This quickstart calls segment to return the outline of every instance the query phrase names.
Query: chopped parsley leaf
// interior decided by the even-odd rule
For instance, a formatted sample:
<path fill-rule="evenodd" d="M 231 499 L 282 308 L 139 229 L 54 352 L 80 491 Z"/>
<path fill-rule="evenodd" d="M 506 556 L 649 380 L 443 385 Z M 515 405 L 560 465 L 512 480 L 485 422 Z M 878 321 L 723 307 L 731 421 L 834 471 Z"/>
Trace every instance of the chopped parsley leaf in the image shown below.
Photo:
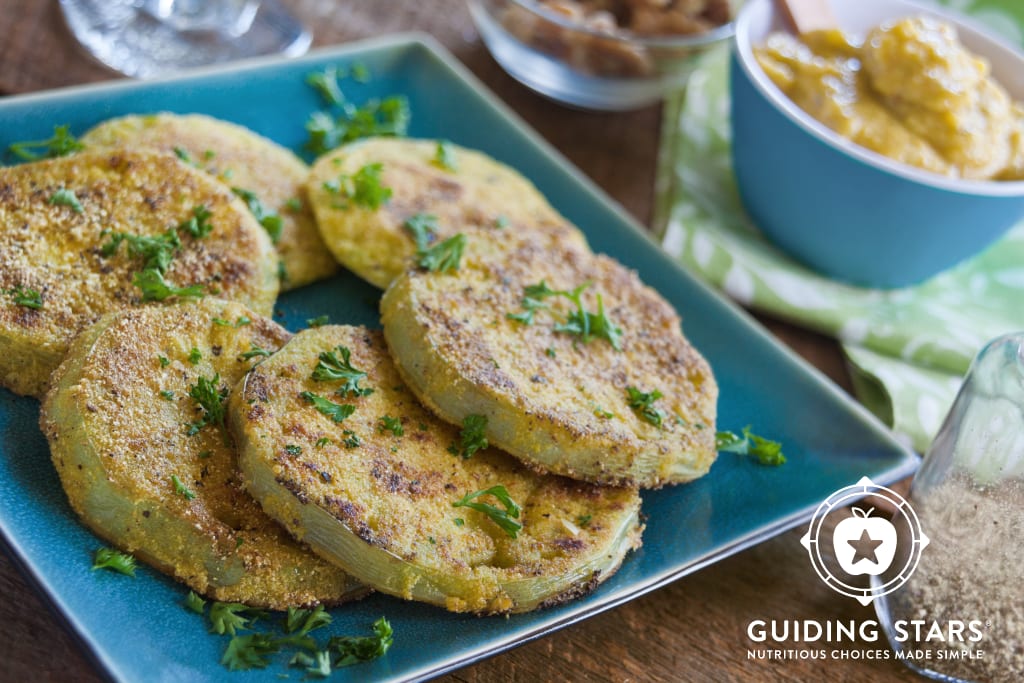
<path fill-rule="evenodd" d="M 251 324 L 251 319 L 246 316 L 241 316 L 233 323 L 223 318 L 213 318 L 212 322 L 219 326 L 228 326 L 236 328 Z"/>
<path fill-rule="evenodd" d="M 12 298 L 14 304 L 35 310 L 41 309 L 43 305 L 41 294 L 38 290 L 25 287 L 19 284 L 10 289 L 4 290 L 0 290 Z"/>
<path fill-rule="evenodd" d="M 192 216 L 178 225 L 178 229 L 186 232 L 195 238 L 199 239 L 204 238 L 212 232 L 213 226 L 210 220 L 212 213 L 207 209 L 205 205 L 196 205 L 192 211 Z"/>
<path fill-rule="evenodd" d="M 158 393 L 163 399 L 169 401 L 173 401 L 175 396 L 173 391 L 167 390 L 162 390 Z"/>
<path fill-rule="evenodd" d="M 239 354 L 238 359 L 240 361 L 244 361 L 249 360 L 255 357 L 268 357 L 272 355 L 271 351 L 258 346 L 256 344 L 250 343 L 250 350 Z"/>
<path fill-rule="evenodd" d="M 327 649 L 335 653 L 339 657 L 335 662 L 335 667 L 342 668 L 358 663 L 374 660 L 386 654 L 393 643 L 393 630 L 386 618 L 381 617 L 371 625 L 373 635 L 360 637 L 350 636 L 335 636 L 329 639 Z"/>
<path fill-rule="evenodd" d="M 187 434 L 191 436 L 197 433 L 204 427 L 212 424 L 224 428 L 225 410 L 225 402 L 229 392 L 227 387 L 219 387 L 220 380 L 219 373 L 209 379 L 202 376 L 198 377 L 196 384 L 190 386 L 189 395 L 195 402 L 202 412 L 201 417 L 193 423 L 189 424 Z"/>
<path fill-rule="evenodd" d="M 86 147 L 70 131 L 69 125 L 54 126 L 54 133 L 49 139 L 34 141 L 25 141 L 13 143 L 8 147 L 8 151 L 17 158 L 28 161 L 65 156 L 74 152 L 80 151 Z"/>
<path fill-rule="evenodd" d="M 306 148 L 315 155 L 321 155 L 345 143 L 366 137 L 377 136 L 406 136 L 410 119 L 409 102 L 404 96 L 391 96 L 381 100 L 371 99 L 359 107 L 347 102 L 342 104 L 340 113 L 336 118 L 327 112 L 319 111 L 313 113 L 305 126 L 308 136 Z"/>
<path fill-rule="evenodd" d="M 464 526 L 464 519 L 460 518 L 455 518 L 454 520 L 454 524 L 458 527 L 460 527 Z"/>
<path fill-rule="evenodd" d="M 198 364 L 202 359 L 202 354 L 197 347 L 193 347 L 189 353 L 188 359 L 191 364 L 194 365 Z"/>
<path fill-rule="evenodd" d="M 353 79 L 360 83 L 368 83 L 371 79 L 371 74 L 369 69 L 363 62 L 355 62 L 351 68 L 351 74 Z"/>
<path fill-rule="evenodd" d="M 166 357 L 162 355 L 158 355 L 158 361 L 161 368 L 167 367 L 170 363 L 170 360 Z"/>
<path fill-rule="evenodd" d="M 165 281 L 163 275 L 159 270 L 151 268 L 136 272 L 132 283 L 142 291 L 142 301 L 163 301 L 171 297 L 188 298 L 200 298 L 205 296 L 204 287 L 200 283 L 184 287 L 176 287 L 169 284 Z"/>
<path fill-rule="evenodd" d="M 152 236 L 141 235 L 119 232 L 112 233 L 109 240 L 101 246 L 100 253 L 105 257 L 110 257 L 117 252 L 122 242 L 127 243 L 129 255 L 133 257 L 142 257 L 144 260 L 143 269 L 156 269 L 161 273 L 165 273 L 181 244 L 177 233 L 173 228 L 164 233 Z"/>
<path fill-rule="evenodd" d="M 193 591 L 190 590 L 184 601 L 184 606 L 191 611 L 201 615 L 204 614 L 206 601 Z"/>
<path fill-rule="evenodd" d="M 359 387 L 359 382 L 367 378 L 367 373 L 353 367 L 350 361 L 350 351 L 347 347 L 339 345 L 334 350 L 320 353 L 318 363 L 311 376 L 315 381 L 324 381 L 345 380 L 344 385 L 335 392 L 340 395 L 357 397 L 372 394 L 374 390 L 370 388 Z M 341 355 L 341 360 L 338 359 L 337 354 Z"/>
<path fill-rule="evenodd" d="M 317 448 L 321 448 L 326 445 L 332 443 L 331 439 L 327 437 L 321 437 L 316 441 L 315 445 Z"/>
<path fill-rule="evenodd" d="M 329 625 L 333 620 L 330 614 L 325 611 L 323 605 L 318 605 L 312 609 L 289 607 L 287 611 L 285 623 L 285 633 L 296 634 L 303 636 L 316 629 Z"/>
<path fill-rule="evenodd" d="M 196 494 L 186 487 L 177 475 L 171 475 L 171 481 L 176 493 L 188 500 L 193 500 L 196 496 Z"/>
<path fill-rule="evenodd" d="M 344 430 L 342 435 L 346 437 L 343 442 L 346 448 L 352 449 L 361 446 L 361 438 L 351 430 Z"/>
<path fill-rule="evenodd" d="M 231 638 L 221 660 L 221 664 L 230 670 L 249 670 L 255 668 L 265 668 L 269 663 L 269 656 L 279 651 L 279 643 L 268 633 L 253 633 L 244 635 L 236 635 Z"/>
<path fill-rule="evenodd" d="M 521 304 L 524 310 L 519 313 L 507 313 L 506 318 L 528 325 L 533 324 L 537 310 L 550 309 L 545 300 L 552 297 L 561 297 L 567 299 L 576 305 L 576 309 L 569 314 L 564 323 L 556 323 L 553 328 L 556 332 L 566 333 L 580 337 L 585 344 L 596 338 L 606 339 L 617 352 L 622 350 L 621 343 L 622 329 L 607 316 L 601 294 L 597 294 L 597 313 L 592 313 L 586 310 L 582 301 L 582 293 L 590 287 L 590 283 L 583 284 L 570 291 L 564 290 L 553 290 L 543 280 L 538 284 L 526 286 Z"/>
<path fill-rule="evenodd" d="M 512 538 L 515 539 L 523 524 L 515 521 L 520 515 L 520 508 L 511 498 L 506 488 L 502 485 L 497 485 L 489 488 L 466 494 L 462 499 L 453 503 L 453 507 L 467 507 L 485 514 Z M 487 495 L 494 496 L 506 509 L 502 509 L 487 503 L 472 502 L 476 498 Z"/>
<path fill-rule="evenodd" d="M 382 433 L 389 430 L 394 436 L 399 437 L 404 436 L 404 429 L 400 418 L 385 415 L 379 418 L 379 422 L 378 431 Z"/>
<path fill-rule="evenodd" d="M 463 459 L 468 459 L 476 452 L 489 446 L 488 440 L 484 434 L 488 423 L 487 417 L 479 414 L 470 414 L 463 418 L 459 441 L 451 443 L 447 450 L 454 455 L 460 455 Z"/>
<path fill-rule="evenodd" d="M 299 667 L 303 668 L 307 678 L 318 678 L 322 679 L 330 677 L 332 672 L 330 651 L 324 650 L 315 650 L 313 657 L 301 651 L 297 651 L 287 664 L 291 667 Z"/>
<path fill-rule="evenodd" d="M 436 144 L 435 154 L 432 160 L 433 165 L 446 171 L 453 172 L 457 171 L 457 161 L 453 147 L 447 140 L 438 140 Z"/>
<path fill-rule="evenodd" d="M 627 403 L 640 418 L 659 428 L 662 426 L 666 413 L 662 410 L 653 406 L 654 402 L 663 396 L 662 392 L 656 389 L 646 393 L 642 392 L 634 386 L 627 386 Z"/>
<path fill-rule="evenodd" d="M 312 404 L 315 409 L 324 415 L 331 418 L 334 422 L 339 423 L 353 414 L 356 409 L 356 405 L 346 404 L 338 404 L 331 401 L 309 391 L 304 391 L 299 395 L 308 402 Z"/>
<path fill-rule="evenodd" d="M 392 195 L 392 189 L 382 185 L 380 175 L 384 166 L 380 163 L 372 163 L 363 166 L 350 176 L 346 175 L 339 176 L 337 180 L 324 183 L 324 189 L 331 193 L 336 194 L 360 206 L 375 210 L 389 201 Z M 337 208 L 347 208 L 348 202 L 337 205 Z"/>
<path fill-rule="evenodd" d="M 307 319 L 306 323 L 308 327 L 319 327 L 325 325 L 329 323 L 329 316 L 325 314 L 314 318 Z"/>
<path fill-rule="evenodd" d="M 593 515 L 587 514 L 578 517 L 576 521 L 577 526 L 584 527 L 588 526 L 592 518 Z"/>
<path fill-rule="evenodd" d="M 209 632 L 221 635 L 227 634 L 236 635 L 237 630 L 250 628 L 250 624 L 257 618 L 265 614 L 262 610 L 258 610 L 239 603 L 228 603 L 216 601 L 211 604 L 209 613 L 210 627 Z"/>
<path fill-rule="evenodd" d="M 433 272 L 453 272 L 459 269 L 464 249 L 467 243 L 467 239 L 464 233 L 459 233 L 419 253 L 417 263 L 421 268 Z"/>
<path fill-rule="evenodd" d="M 321 72 L 313 72 L 308 74 L 305 79 L 306 83 L 315 89 L 329 105 L 337 105 L 343 103 L 345 99 L 338 82 L 339 76 L 344 76 L 344 72 L 339 72 L 338 66 L 328 66 Z"/>
<path fill-rule="evenodd" d="M 108 548 L 100 548 L 95 551 L 93 561 L 92 570 L 106 569 L 120 573 L 134 578 L 137 565 L 137 561 L 132 555 L 116 550 Z"/>
<path fill-rule="evenodd" d="M 73 191 L 65 188 L 60 188 L 51 195 L 48 201 L 50 205 L 60 205 L 69 207 L 75 213 L 82 213 L 84 209 Z"/>
<path fill-rule="evenodd" d="M 302 454 L 302 448 L 297 445 L 289 444 L 284 447 L 285 452 L 290 455 L 296 456 Z"/>
<path fill-rule="evenodd" d="M 275 245 L 280 239 L 283 228 L 283 220 L 278 213 L 267 209 L 258 197 L 251 191 L 237 187 L 232 187 L 232 192 L 236 195 L 244 200 L 250 211 L 260 224 L 266 231 Z"/>
<path fill-rule="evenodd" d="M 716 431 L 716 447 L 718 451 L 734 453 L 756 457 L 761 464 L 774 466 L 783 465 L 787 461 L 782 451 L 781 443 L 769 440 L 753 434 L 749 425 L 742 430 L 742 437 L 728 431 Z"/>
<path fill-rule="evenodd" d="M 303 210 L 304 206 L 302 200 L 298 197 L 291 197 L 285 201 L 284 205 L 289 211 L 294 212 L 298 212 Z"/>

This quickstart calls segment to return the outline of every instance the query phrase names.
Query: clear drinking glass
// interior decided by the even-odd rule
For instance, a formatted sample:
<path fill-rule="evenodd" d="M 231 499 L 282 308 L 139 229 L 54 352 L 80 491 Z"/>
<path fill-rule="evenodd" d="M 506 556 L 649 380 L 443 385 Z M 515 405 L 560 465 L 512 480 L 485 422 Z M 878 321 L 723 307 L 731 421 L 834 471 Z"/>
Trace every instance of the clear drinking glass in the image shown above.
<path fill-rule="evenodd" d="M 267 54 L 299 55 L 307 50 L 311 42 L 310 32 L 277 0 L 60 0 L 60 5 L 71 33 L 86 50 L 102 63 L 126 75 L 147 78 L 208 64 Z"/>
<path fill-rule="evenodd" d="M 1024 681 L 1024 332 L 1000 337 L 988 344 L 975 359 L 955 402 L 912 483 L 910 501 L 931 543 L 922 553 L 917 570 L 899 590 L 874 602 L 895 655 L 921 674 L 943 681 Z"/>

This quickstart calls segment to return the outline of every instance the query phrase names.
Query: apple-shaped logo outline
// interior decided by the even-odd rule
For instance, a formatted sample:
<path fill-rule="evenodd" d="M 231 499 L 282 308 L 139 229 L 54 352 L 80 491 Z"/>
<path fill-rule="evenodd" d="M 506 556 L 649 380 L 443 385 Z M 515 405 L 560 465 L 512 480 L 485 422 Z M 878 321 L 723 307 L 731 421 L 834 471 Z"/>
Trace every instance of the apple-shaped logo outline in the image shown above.
<path fill-rule="evenodd" d="M 891 565 L 896 553 L 898 543 L 896 527 L 888 520 L 882 517 L 870 516 L 875 507 L 866 510 L 855 505 L 852 509 L 853 514 L 837 524 L 833 532 L 833 549 L 837 560 L 843 571 L 852 576 L 866 575 L 877 576 L 885 572 Z"/>

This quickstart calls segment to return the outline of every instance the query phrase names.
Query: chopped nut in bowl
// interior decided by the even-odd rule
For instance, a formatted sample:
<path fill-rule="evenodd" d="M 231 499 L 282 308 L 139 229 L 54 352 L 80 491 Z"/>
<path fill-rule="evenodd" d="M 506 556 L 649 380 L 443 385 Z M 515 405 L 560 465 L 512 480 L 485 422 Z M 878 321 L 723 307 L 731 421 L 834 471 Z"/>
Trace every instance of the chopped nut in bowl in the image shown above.
<path fill-rule="evenodd" d="M 516 79 L 538 92 L 560 102 L 598 110 L 627 110 L 651 103 L 684 84 L 698 56 L 712 46 L 731 38 L 733 9 L 729 0 L 469 0 L 469 7 L 482 38 L 496 60 Z"/>

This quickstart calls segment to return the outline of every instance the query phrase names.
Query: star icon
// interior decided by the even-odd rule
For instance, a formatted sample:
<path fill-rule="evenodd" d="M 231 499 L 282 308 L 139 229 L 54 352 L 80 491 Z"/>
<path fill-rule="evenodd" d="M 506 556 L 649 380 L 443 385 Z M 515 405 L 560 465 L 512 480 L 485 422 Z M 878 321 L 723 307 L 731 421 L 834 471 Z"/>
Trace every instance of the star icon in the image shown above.
<path fill-rule="evenodd" d="M 852 560 L 851 564 L 855 564 L 862 560 L 869 560 L 873 563 L 878 564 L 878 560 L 874 551 L 885 542 L 881 540 L 873 540 L 865 529 L 858 540 L 851 540 L 847 541 L 851 547 L 855 549 L 855 554 Z"/>

